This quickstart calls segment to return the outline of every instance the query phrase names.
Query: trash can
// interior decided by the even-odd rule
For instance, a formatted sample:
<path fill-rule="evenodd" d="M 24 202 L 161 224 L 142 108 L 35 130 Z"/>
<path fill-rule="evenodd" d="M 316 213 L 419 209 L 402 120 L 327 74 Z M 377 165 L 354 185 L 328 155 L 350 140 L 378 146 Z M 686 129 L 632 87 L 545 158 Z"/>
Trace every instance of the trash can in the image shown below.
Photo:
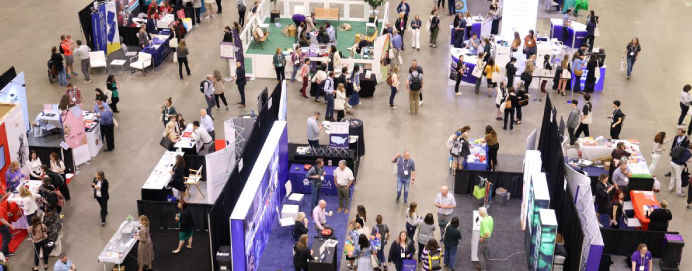
<path fill-rule="evenodd" d="M 509 201 L 510 196 L 510 192 L 503 188 L 497 188 L 496 190 L 496 194 L 495 198 L 496 202 L 500 204 L 504 204 L 508 201 Z"/>
<path fill-rule="evenodd" d="M 218 270 L 231 270 L 231 247 L 229 246 L 221 246 L 218 251 L 216 255 L 216 260 L 218 264 L 219 268 Z"/>

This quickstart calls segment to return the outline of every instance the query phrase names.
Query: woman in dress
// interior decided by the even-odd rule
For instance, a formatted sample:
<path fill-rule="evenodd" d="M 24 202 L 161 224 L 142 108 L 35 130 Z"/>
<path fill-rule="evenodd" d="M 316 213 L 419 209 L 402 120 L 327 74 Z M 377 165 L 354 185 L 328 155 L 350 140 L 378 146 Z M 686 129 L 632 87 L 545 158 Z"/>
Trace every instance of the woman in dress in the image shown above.
<path fill-rule="evenodd" d="M 396 239 L 391 245 L 388 257 L 388 261 L 390 264 L 394 264 L 397 271 L 401 271 L 403 268 L 403 260 L 413 260 L 413 255 L 416 251 L 413 242 L 409 239 L 405 230 L 402 230 Z"/>
<path fill-rule="evenodd" d="M 336 111 L 337 115 L 337 121 L 339 122 L 343 119 L 345 115 L 344 112 L 346 105 L 346 91 L 344 85 L 345 84 L 339 84 L 337 88 L 336 96 L 335 100 L 334 109 Z"/>
<path fill-rule="evenodd" d="M 119 92 L 118 88 L 120 87 L 120 84 L 116 82 L 114 75 L 109 75 L 107 79 L 106 84 L 107 89 L 111 91 L 111 96 L 110 100 L 111 102 L 109 105 L 113 113 L 119 113 L 119 111 L 117 108 L 117 104 L 119 101 Z"/>
<path fill-rule="evenodd" d="M 162 106 L 160 111 L 162 115 L 161 119 L 163 123 L 163 124 L 165 128 L 168 122 L 169 122 L 169 118 L 173 115 L 174 115 L 178 114 L 175 108 L 172 104 L 172 98 L 168 97 L 165 101 L 163 106 Z"/>
<path fill-rule="evenodd" d="M 179 225 L 179 245 L 177 249 L 172 251 L 173 254 L 178 254 L 187 239 L 188 245 L 185 247 L 191 250 L 192 248 L 194 221 L 191 213 L 187 207 L 187 203 L 181 199 L 177 204 L 179 211 L 175 218 Z M 183 156 L 177 156 L 182 157 Z"/>
<path fill-rule="evenodd" d="M 41 200 L 41 196 L 32 192 L 25 186 L 21 185 L 19 188 L 19 201 L 17 201 L 18 205 L 22 208 L 22 210 L 27 222 L 31 222 L 33 217 L 38 211 L 39 207 L 37 203 Z"/>
<path fill-rule="evenodd" d="M 170 174 L 172 175 L 171 180 L 169 186 L 179 191 L 181 200 L 184 196 L 186 191 L 186 186 L 184 183 L 184 174 L 186 165 L 182 155 L 176 155 L 176 162 Z"/>
<path fill-rule="evenodd" d="M 52 241 L 48 239 L 47 228 L 41 221 L 40 217 L 34 216 L 31 221 L 30 227 L 30 231 L 35 250 L 34 257 L 34 264 L 33 271 L 38 271 L 39 261 L 39 255 L 42 251 L 43 259 L 43 264 L 44 270 L 48 270 L 48 259 L 51 249 L 47 245 Z"/>
<path fill-rule="evenodd" d="M 559 91 L 561 96 L 566 96 L 565 91 L 565 87 L 567 86 L 567 82 L 571 79 L 571 71 L 569 59 L 569 55 L 567 53 L 564 57 L 563 61 L 561 63 L 561 71 L 558 88 Z"/>
<path fill-rule="evenodd" d="M 624 197 L 625 195 L 622 190 L 617 190 L 615 191 L 615 195 L 613 198 L 612 209 L 612 213 L 611 217 L 610 226 L 613 229 L 619 229 L 619 224 L 623 214 L 623 210 L 622 209 L 624 202 Z"/>
<path fill-rule="evenodd" d="M 154 259 L 154 252 L 149 230 L 149 220 L 147 216 L 141 215 L 139 218 L 139 220 L 141 227 L 135 237 L 138 241 L 138 255 L 137 259 L 139 267 L 138 271 L 143 271 L 146 265 L 148 270 L 152 270 L 152 263 Z"/>
<path fill-rule="evenodd" d="M 360 81 L 360 74 L 361 74 L 359 65 L 355 65 L 351 76 L 351 81 L 353 85 L 353 92 L 349 101 L 349 105 L 352 107 L 357 106 L 361 104 L 359 98 L 359 91 L 361 90 Z"/>
<path fill-rule="evenodd" d="M 101 209 L 100 212 L 101 222 L 102 220 L 102 226 L 105 226 L 106 218 L 108 212 L 107 205 L 109 198 L 109 183 L 105 177 L 105 173 L 100 169 L 95 175 L 91 185 L 93 190 L 94 196 L 98 203 Z"/>
<path fill-rule="evenodd" d="M 597 214 L 597 219 L 599 219 L 601 214 L 608 214 L 612 224 L 613 218 L 611 215 L 612 201 L 610 196 L 611 192 L 614 188 L 614 186 L 608 183 L 608 175 L 604 174 L 601 174 L 598 179 L 599 181 L 596 186 L 595 197 L 596 195 L 596 203 L 598 207 L 596 212 Z"/>
<path fill-rule="evenodd" d="M 372 271 L 374 270 L 372 266 L 371 260 L 371 256 L 373 252 L 371 246 L 371 244 L 365 234 L 360 234 L 358 240 L 357 244 L 354 251 L 354 255 L 356 256 L 357 260 L 356 266 L 358 271 Z"/>
<path fill-rule="evenodd" d="M 295 271 L 308 271 L 308 263 L 312 258 L 313 251 L 310 250 L 307 245 L 308 235 L 306 234 L 302 234 L 294 247 L 294 252 L 293 262 Z"/>
<path fill-rule="evenodd" d="M 221 72 L 217 69 L 213 71 L 213 80 L 214 96 L 216 105 L 218 111 L 220 108 L 219 98 L 221 98 L 221 100 L 224 104 L 226 108 L 227 111 L 228 109 L 228 104 L 224 95 L 225 88 L 223 79 L 221 75 Z"/>
<path fill-rule="evenodd" d="M 31 177 L 29 178 L 32 180 L 41 180 L 44 174 L 45 174 L 41 168 L 42 164 L 41 160 L 40 159 L 34 150 L 30 150 L 29 167 L 29 172 Z"/>

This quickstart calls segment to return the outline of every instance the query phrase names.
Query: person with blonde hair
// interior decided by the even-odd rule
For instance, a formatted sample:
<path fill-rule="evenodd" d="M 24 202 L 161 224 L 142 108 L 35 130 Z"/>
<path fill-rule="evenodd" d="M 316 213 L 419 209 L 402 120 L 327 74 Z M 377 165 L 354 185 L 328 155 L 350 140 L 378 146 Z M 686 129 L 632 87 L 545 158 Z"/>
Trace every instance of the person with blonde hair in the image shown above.
<path fill-rule="evenodd" d="M 308 271 L 308 263 L 312 258 L 313 251 L 308 248 L 307 243 L 308 238 L 307 234 L 304 234 L 299 237 L 299 239 L 294 247 L 294 254 L 293 261 L 294 267 L 296 271 L 301 271 L 299 270 Z"/>
<path fill-rule="evenodd" d="M 391 84 L 390 86 L 391 92 L 389 100 L 390 109 L 397 109 L 397 107 L 394 103 L 394 99 L 396 95 L 399 91 L 399 86 L 400 82 L 398 74 L 399 70 L 398 66 L 394 66 L 396 67 L 393 67 L 390 74 L 391 78 Z"/>
<path fill-rule="evenodd" d="M 295 222 L 295 224 L 293 230 L 293 234 L 296 239 L 302 235 L 307 234 L 308 234 L 308 230 L 309 231 L 307 227 L 308 223 L 308 219 L 306 218 L 306 214 L 303 212 L 299 212 L 296 217 Z"/>
<path fill-rule="evenodd" d="M 650 222 L 648 226 L 648 231 L 658 231 L 667 232 L 668 228 L 669 221 L 673 219 L 671 211 L 668 208 L 668 202 L 665 200 L 660 200 L 660 208 L 656 209 L 650 208 L 646 210 L 646 217 L 650 219 Z"/>
<path fill-rule="evenodd" d="M 20 165 L 18 161 L 12 161 L 9 166 L 9 168 L 5 174 L 7 187 L 7 191 L 16 191 L 17 188 L 21 185 L 21 181 L 25 179 L 26 179 L 26 177 L 20 170 Z M 51 157 L 52 159 L 52 154 Z"/>
<path fill-rule="evenodd" d="M 180 39 L 176 52 L 178 61 L 180 79 L 183 80 L 182 68 L 184 63 L 187 73 L 189 77 L 191 74 L 189 67 L 188 60 L 187 56 L 189 55 L 189 51 L 186 45 L 186 41 L 184 39 Z"/>
<path fill-rule="evenodd" d="M 561 63 L 561 69 L 560 78 L 558 86 L 559 91 L 561 96 L 566 96 L 565 92 L 565 88 L 569 79 L 571 79 L 571 65 L 569 61 L 569 56 L 567 53 L 564 57 L 563 61 Z"/>
<path fill-rule="evenodd" d="M 176 131 L 176 117 L 171 117 L 170 121 L 166 124 L 166 127 L 164 133 L 164 137 L 168 138 L 172 143 L 177 143 L 180 139 L 178 134 Z"/>
<path fill-rule="evenodd" d="M 101 209 L 100 211 L 100 215 L 102 223 L 102 226 L 105 226 L 106 218 L 108 212 L 107 203 L 109 199 L 109 185 L 108 181 L 105 177 L 105 173 L 101 170 L 98 170 L 96 173 L 91 185 L 93 189 L 94 198 L 97 200 Z"/>
<path fill-rule="evenodd" d="M 21 185 L 19 188 L 19 199 L 18 204 L 22 209 L 24 216 L 26 217 L 27 223 L 30 223 L 32 218 L 38 211 L 39 207 L 37 203 L 41 200 L 41 196 L 31 191 L 25 186 Z"/>
<path fill-rule="evenodd" d="M 336 111 L 337 115 L 337 121 L 340 122 L 344 117 L 344 111 L 346 107 L 346 94 L 345 87 L 343 83 L 340 83 L 337 88 L 334 105 L 334 110 Z"/>
<path fill-rule="evenodd" d="M 213 91 L 215 102 L 218 111 L 220 108 L 219 97 L 224 104 L 226 108 L 227 111 L 228 109 L 228 104 L 224 94 L 225 90 L 225 86 L 224 83 L 223 78 L 220 71 L 216 68 L 213 72 L 213 87 L 214 91 Z"/>
<path fill-rule="evenodd" d="M 274 67 L 276 74 L 277 78 L 277 82 L 285 79 L 285 69 L 286 61 L 284 56 L 282 52 L 283 52 L 282 48 L 278 47 L 274 56 L 273 57 L 273 61 L 272 63 Z"/>
<path fill-rule="evenodd" d="M 138 245 L 137 260 L 139 267 L 138 271 L 143 271 L 145 265 L 148 269 L 152 269 L 152 263 L 154 259 L 154 253 L 153 246 L 149 230 L 149 220 L 147 216 L 143 215 L 139 216 L 141 227 L 135 237 L 138 241 Z"/>

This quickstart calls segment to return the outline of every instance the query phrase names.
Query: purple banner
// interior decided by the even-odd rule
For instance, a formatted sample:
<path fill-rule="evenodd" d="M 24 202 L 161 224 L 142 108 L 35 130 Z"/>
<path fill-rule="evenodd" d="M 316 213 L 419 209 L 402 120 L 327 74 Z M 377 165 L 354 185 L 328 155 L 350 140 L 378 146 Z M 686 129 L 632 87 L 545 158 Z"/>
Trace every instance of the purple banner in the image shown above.
<path fill-rule="evenodd" d="M 92 13 L 92 23 L 94 46 L 95 46 L 94 51 L 107 51 L 107 34 L 108 34 L 106 22 L 106 8 L 105 4 L 100 4 L 97 10 L 99 11 L 96 13 Z"/>

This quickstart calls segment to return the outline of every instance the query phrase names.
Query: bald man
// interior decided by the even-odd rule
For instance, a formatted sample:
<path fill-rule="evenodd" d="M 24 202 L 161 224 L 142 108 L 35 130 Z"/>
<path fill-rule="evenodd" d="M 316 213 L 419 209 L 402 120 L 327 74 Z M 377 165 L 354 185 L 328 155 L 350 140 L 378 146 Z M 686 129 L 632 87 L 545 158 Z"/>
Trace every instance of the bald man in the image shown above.
<path fill-rule="evenodd" d="M 320 200 L 317 206 L 313 209 L 312 213 L 314 225 L 315 228 L 318 233 L 322 230 L 328 227 L 329 227 L 326 223 L 326 218 L 327 216 L 331 216 L 331 212 L 328 214 L 326 211 L 326 201 L 324 200 Z"/>
<path fill-rule="evenodd" d="M 442 186 L 435 200 L 435 205 L 437 208 L 437 218 L 440 225 L 449 223 L 453 210 L 456 206 L 455 198 L 449 191 L 447 186 Z M 444 236 L 445 228 L 441 226 L 441 236 Z"/>

